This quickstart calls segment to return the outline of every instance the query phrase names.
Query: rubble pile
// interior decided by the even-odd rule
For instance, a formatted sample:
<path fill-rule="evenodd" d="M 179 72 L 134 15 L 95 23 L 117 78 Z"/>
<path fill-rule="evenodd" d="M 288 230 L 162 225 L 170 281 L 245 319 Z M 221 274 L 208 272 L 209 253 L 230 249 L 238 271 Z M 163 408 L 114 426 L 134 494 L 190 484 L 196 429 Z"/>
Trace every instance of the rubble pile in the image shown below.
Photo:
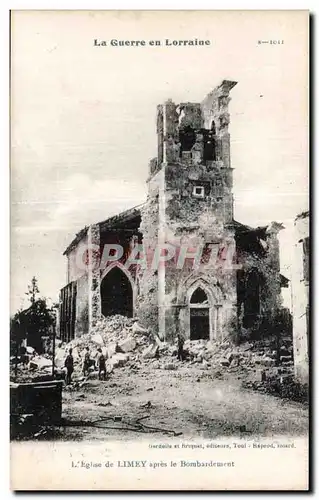
<path fill-rule="evenodd" d="M 179 363 L 176 358 L 177 350 L 176 344 L 163 342 L 153 333 L 139 325 L 136 319 L 129 318 L 118 315 L 100 319 L 96 324 L 91 333 L 77 338 L 68 343 L 56 348 L 56 367 L 63 369 L 64 361 L 69 348 L 73 349 L 75 372 L 81 372 L 86 347 L 89 347 L 92 364 L 94 366 L 100 347 L 107 360 L 107 370 L 110 374 L 114 369 L 125 365 L 134 371 L 138 371 L 148 364 L 152 364 L 153 369 L 177 370 Z M 292 346 L 288 343 L 281 346 L 279 354 L 275 348 L 273 339 L 261 341 L 249 342 L 236 346 L 229 340 L 218 342 L 200 339 L 200 340 L 186 340 L 184 344 L 184 360 L 191 365 L 198 365 L 201 369 L 208 370 L 212 368 L 221 370 L 257 372 L 262 374 L 264 370 L 276 372 L 279 361 L 281 374 L 290 374 L 293 366 L 292 355 Z"/>
<path fill-rule="evenodd" d="M 68 352 L 71 347 L 74 360 L 74 383 L 85 379 L 82 375 L 84 358 L 87 346 L 89 348 L 91 363 L 88 378 L 97 378 L 97 368 L 96 363 L 100 347 L 106 359 L 106 369 L 109 374 L 115 369 L 125 366 L 134 372 L 142 374 L 149 364 L 155 369 L 176 370 L 181 366 L 181 362 L 177 360 L 177 343 L 162 342 L 156 334 L 142 327 L 136 319 L 117 315 L 99 319 L 90 333 L 76 338 L 67 344 L 57 343 L 55 351 L 55 373 L 58 378 L 63 378 L 65 374 L 64 362 Z M 200 339 L 202 340 L 186 340 L 183 347 L 184 366 L 189 365 L 194 365 L 210 374 L 214 377 L 229 372 L 235 372 L 244 375 L 246 380 L 252 383 L 264 383 L 267 377 L 278 377 L 291 375 L 293 369 L 292 350 L 291 341 L 282 339 L 280 350 L 276 348 L 275 339 L 269 339 L 261 341 L 246 342 L 237 346 L 228 340 L 220 342 Z M 28 363 L 23 365 L 19 364 L 19 379 L 24 378 L 44 377 L 52 375 L 52 358 L 47 355 L 39 356 L 34 352 Z"/>
<path fill-rule="evenodd" d="M 291 372 L 289 373 L 278 366 L 276 369 L 263 372 L 263 376 L 258 380 L 246 380 L 242 382 L 242 386 L 247 389 L 252 389 L 261 392 L 267 393 L 284 398 L 300 402 L 307 402 L 309 397 L 308 388 L 307 384 L 302 384 L 296 380 Z"/>
<path fill-rule="evenodd" d="M 82 373 L 85 351 L 88 346 L 90 352 L 92 377 L 97 376 L 95 368 L 99 347 L 107 360 L 106 367 L 109 374 L 116 368 L 121 367 L 128 363 L 133 368 L 138 368 L 141 363 L 146 364 L 151 362 L 160 355 L 160 346 L 162 353 L 169 353 L 169 348 L 164 346 L 158 337 L 145 329 L 134 319 L 118 315 L 112 317 L 102 318 L 98 321 L 90 333 L 76 338 L 68 343 L 57 342 L 55 350 L 55 371 L 57 378 L 63 378 L 65 375 L 64 362 L 70 348 L 72 348 L 75 376 Z M 31 381 L 38 378 L 52 375 L 52 357 L 46 354 L 39 356 L 35 351 L 28 359 L 28 361 L 23 363 L 19 361 L 17 377 L 20 381 Z M 11 378 L 15 380 L 14 371 L 14 358 L 11 362 Z"/>
<path fill-rule="evenodd" d="M 17 370 L 15 367 L 15 357 L 10 357 L 10 380 L 17 380 L 21 383 L 27 383 L 41 380 L 50 379 L 52 375 L 52 357 L 47 354 L 39 355 L 31 348 L 28 355 L 23 357 L 23 359 L 18 359 Z"/>
<path fill-rule="evenodd" d="M 69 349 L 72 348 L 72 353 L 74 360 L 74 366 L 75 372 L 82 371 L 83 364 L 86 347 L 90 349 L 90 357 L 93 362 L 91 371 L 94 372 L 94 365 L 98 355 L 98 350 L 100 347 L 107 360 L 106 365 L 108 374 L 112 372 L 114 368 L 121 367 L 131 361 L 130 365 L 134 367 L 136 362 L 142 359 L 146 362 L 159 356 L 159 348 L 162 344 L 158 337 L 139 325 L 137 320 L 117 315 L 100 319 L 90 333 L 74 339 L 67 344 L 62 344 L 56 348 L 56 357 L 55 359 L 57 368 L 63 369 L 65 358 Z"/>
<path fill-rule="evenodd" d="M 239 366 L 245 366 L 246 369 L 252 369 L 259 365 L 262 367 L 271 367 L 276 365 L 277 359 L 277 351 L 265 346 L 256 348 L 256 345 L 247 342 L 238 346 L 234 346 L 230 341 L 225 341 L 220 343 L 202 340 L 191 341 L 187 340 L 184 345 L 185 354 L 192 364 L 206 362 L 207 366 L 214 365 L 218 365 L 227 368 L 235 368 Z M 291 356 L 287 356 L 286 366 L 292 365 L 292 361 Z M 284 361 L 284 356 L 280 356 L 281 363 Z"/>

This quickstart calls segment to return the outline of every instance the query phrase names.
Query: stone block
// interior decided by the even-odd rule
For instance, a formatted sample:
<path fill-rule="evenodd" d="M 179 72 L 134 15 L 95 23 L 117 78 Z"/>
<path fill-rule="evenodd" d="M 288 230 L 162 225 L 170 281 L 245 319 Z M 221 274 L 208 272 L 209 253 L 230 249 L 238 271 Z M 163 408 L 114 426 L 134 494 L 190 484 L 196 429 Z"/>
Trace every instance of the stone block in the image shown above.
<path fill-rule="evenodd" d="M 104 342 L 102 336 L 99 334 L 94 334 L 93 336 L 92 334 L 91 341 L 101 346 L 105 345 L 104 344 Z"/>
<path fill-rule="evenodd" d="M 226 359 L 221 359 L 220 362 L 221 365 L 227 367 L 231 364 L 229 363 L 228 359 L 224 358 Z"/>
<path fill-rule="evenodd" d="M 119 343 L 119 347 L 121 348 L 124 353 L 133 351 L 136 347 L 136 342 L 134 338 L 130 337 Z"/>
<path fill-rule="evenodd" d="M 135 322 L 132 327 L 132 330 L 133 334 L 147 334 L 149 333 L 148 330 L 140 325 L 139 324 L 138 322 Z"/>
<path fill-rule="evenodd" d="M 111 357 L 107 364 L 113 367 L 111 368 L 116 368 L 122 366 L 124 366 L 127 361 L 128 361 L 129 357 L 129 355 L 125 353 L 117 353 Z"/>
<path fill-rule="evenodd" d="M 157 357 L 159 349 L 160 348 L 156 345 L 150 345 L 143 351 L 142 356 L 145 359 L 149 359 Z"/>
<path fill-rule="evenodd" d="M 239 366 L 240 362 L 240 358 L 238 357 L 234 357 L 236 358 L 233 358 L 230 364 L 231 367 L 235 367 Z"/>
<path fill-rule="evenodd" d="M 171 363 L 171 362 L 166 364 L 162 367 L 166 370 L 175 370 L 177 369 L 177 365 L 175 363 Z"/>
<path fill-rule="evenodd" d="M 234 358 L 234 354 L 231 352 L 232 353 L 228 353 L 226 356 L 226 358 L 229 364 L 231 364 L 231 363 Z"/>
<path fill-rule="evenodd" d="M 108 356 L 110 359 L 116 352 L 116 343 L 112 343 L 110 344 L 109 344 L 107 348 Z"/>
<path fill-rule="evenodd" d="M 29 363 L 29 369 L 33 370 L 38 369 L 44 369 L 48 367 L 52 367 L 52 361 L 46 358 L 42 357 L 36 357 L 38 358 L 33 358 Z"/>

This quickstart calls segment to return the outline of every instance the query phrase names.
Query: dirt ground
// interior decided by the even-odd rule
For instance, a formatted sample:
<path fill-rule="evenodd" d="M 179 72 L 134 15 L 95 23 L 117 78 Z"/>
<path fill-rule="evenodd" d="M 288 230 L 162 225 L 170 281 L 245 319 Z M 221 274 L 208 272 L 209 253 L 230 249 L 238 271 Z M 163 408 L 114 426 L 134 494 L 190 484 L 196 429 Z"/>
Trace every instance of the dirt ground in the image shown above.
<path fill-rule="evenodd" d="M 63 416 L 64 424 L 59 430 L 59 440 L 119 440 L 161 438 L 179 436 L 189 439 L 196 438 L 210 439 L 230 436 L 247 437 L 282 435 L 298 436 L 307 434 L 308 426 L 308 411 L 306 405 L 282 399 L 268 394 L 242 388 L 240 377 L 235 373 L 225 373 L 222 379 L 214 378 L 213 374 L 194 365 L 179 362 L 177 370 L 154 369 L 151 362 L 136 372 L 125 366 L 115 370 L 107 381 L 89 380 L 80 389 L 65 388 L 63 392 Z"/>

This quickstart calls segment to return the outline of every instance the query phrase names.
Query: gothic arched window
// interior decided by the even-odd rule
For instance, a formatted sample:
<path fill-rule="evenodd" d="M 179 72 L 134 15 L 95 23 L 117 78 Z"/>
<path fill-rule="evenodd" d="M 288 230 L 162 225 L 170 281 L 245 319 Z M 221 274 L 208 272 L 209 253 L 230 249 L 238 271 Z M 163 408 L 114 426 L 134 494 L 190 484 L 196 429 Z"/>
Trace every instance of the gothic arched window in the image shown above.
<path fill-rule="evenodd" d="M 192 304 L 202 304 L 206 302 L 208 303 L 208 298 L 204 290 L 200 287 L 198 287 L 193 293 L 191 297 L 190 302 Z"/>

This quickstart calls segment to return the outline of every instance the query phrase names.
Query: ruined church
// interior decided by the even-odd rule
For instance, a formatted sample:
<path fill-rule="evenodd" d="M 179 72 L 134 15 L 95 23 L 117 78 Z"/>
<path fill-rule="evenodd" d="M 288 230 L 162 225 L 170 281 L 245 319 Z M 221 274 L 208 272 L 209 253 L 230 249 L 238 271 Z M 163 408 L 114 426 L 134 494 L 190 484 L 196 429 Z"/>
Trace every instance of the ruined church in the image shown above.
<path fill-rule="evenodd" d="M 273 222 L 266 226 L 253 228 L 235 221 L 233 210 L 233 170 L 231 164 L 229 127 L 230 117 L 229 111 L 230 93 L 237 82 L 224 80 L 199 103 L 184 102 L 177 105 L 170 100 L 157 107 L 157 157 L 149 161 L 148 192 L 146 203 L 84 228 L 79 232 L 64 252 L 67 259 L 67 283 L 60 293 L 60 338 L 65 341 L 89 332 L 100 318 L 117 314 L 137 318 L 140 324 L 157 332 L 162 340 L 171 341 L 179 333 L 190 339 L 208 339 L 221 341 L 228 337 L 238 341 L 242 338 L 248 338 L 276 317 L 281 307 L 281 287 L 287 284 L 280 272 L 278 232 L 284 227 L 279 223 Z M 123 248 L 117 259 L 110 253 L 110 259 L 99 265 L 104 248 Z M 79 266 L 79 253 L 86 256 L 86 266 Z M 144 252 L 143 258 L 137 259 L 136 248 Z M 153 266 L 155 254 L 160 262 Z"/>

